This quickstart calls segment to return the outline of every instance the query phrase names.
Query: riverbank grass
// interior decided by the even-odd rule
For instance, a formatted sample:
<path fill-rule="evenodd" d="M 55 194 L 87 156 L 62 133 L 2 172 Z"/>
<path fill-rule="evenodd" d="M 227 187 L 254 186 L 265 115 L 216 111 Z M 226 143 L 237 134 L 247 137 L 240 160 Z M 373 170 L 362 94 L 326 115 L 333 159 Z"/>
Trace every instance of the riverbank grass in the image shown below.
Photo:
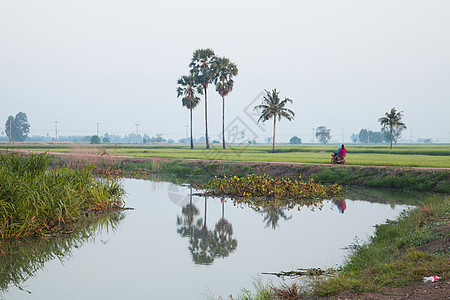
<path fill-rule="evenodd" d="M 123 204 L 122 197 L 125 192 L 117 180 L 108 178 L 104 179 L 95 177 L 88 167 L 77 169 L 59 168 L 53 170 L 49 168 L 50 158 L 44 154 L 25 157 L 12 153 L 0 154 L 0 239 L 49 235 L 63 232 L 67 226 L 92 213 L 120 208 Z"/>
<path fill-rule="evenodd" d="M 444 199 L 432 198 L 428 199 L 417 208 L 404 212 L 396 221 L 389 221 L 385 224 L 377 225 L 375 233 L 368 243 L 361 244 L 357 242 L 350 246 L 351 253 L 346 260 L 340 273 L 336 276 L 325 278 L 315 278 L 310 281 L 314 296 L 321 296 L 333 295 L 345 290 L 351 290 L 355 292 L 376 291 L 383 287 L 395 287 L 405 285 L 409 283 L 421 281 L 423 277 L 436 275 L 446 279 L 449 275 L 450 260 L 447 248 L 427 250 L 426 244 L 445 237 L 448 233 L 444 229 L 448 224 L 450 216 L 450 202 L 447 195 Z"/>

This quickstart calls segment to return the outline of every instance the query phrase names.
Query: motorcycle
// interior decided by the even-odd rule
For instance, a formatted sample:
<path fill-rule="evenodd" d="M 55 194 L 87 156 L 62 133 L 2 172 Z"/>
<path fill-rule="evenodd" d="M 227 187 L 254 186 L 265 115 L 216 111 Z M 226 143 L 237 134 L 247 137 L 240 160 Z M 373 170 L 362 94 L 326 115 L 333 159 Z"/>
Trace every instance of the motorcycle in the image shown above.
<path fill-rule="evenodd" d="M 333 151 L 331 162 L 333 164 L 346 164 L 346 157 L 344 156 L 340 156 L 336 154 L 338 153 L 334 152 Z"/>

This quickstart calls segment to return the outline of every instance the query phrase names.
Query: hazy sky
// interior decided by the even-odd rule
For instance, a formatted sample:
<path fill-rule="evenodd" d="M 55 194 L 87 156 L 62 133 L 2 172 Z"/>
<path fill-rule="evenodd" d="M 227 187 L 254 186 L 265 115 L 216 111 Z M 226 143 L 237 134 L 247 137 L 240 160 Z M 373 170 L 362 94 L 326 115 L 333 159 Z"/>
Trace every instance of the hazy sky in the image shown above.
<path fill-rule="evenodd" d="M 151 135 L 163 133 L 165 137 L 177 139 L 184 137 L 189 119 L 188 111 L 176 96 L 177 78 L 188 73 L 188 65 L 195 49 L 211 47 L 220 56 L 226 56 L 237 64 L 239 71 L 233 92 L 226 98 L 226 118 L 228 128 L 237 128 L 261 140 L 271 135 L 271 122 L 262 128 L 257 126 L 249 108 L 261 103 L 256 99 L 262 91 L 277 88 L 282 96 L 293 99 L 292 109 L 296 114 L 294 121 L 282 120 L 278 127 L 278 141 L 285 142 L 295 134 L 307 142 L 312 141 L 312 128 L 323 125 L 332 130 L 333 139 L 349 141 L 349 136 L 363 128 L 379 130 L 378 118 L 393 107 L 404 111 L 404 120 L 408 127 L 403 137 L 416 139 L 430 137 L 449 143 L 450 129 L 450 1 L 379 1 L 154 1 L 42 0 L 38 1 L 0 0 L 0 127 L 3 131 L 7 117 L 22 111 L 28 114 L 32 135 L 54 135 L 54 121 L 58 120 L 58 134 L 63 135 L 92 135 L 96 133 L 96 123 L 100 123 L 100 134 L 108 133 L 123 135 L 136 131 L 136 123 L 140 123 L 139 132 Z M 208 109 L 210 137 L 217 140 L 221 129 L 221 100 L 212 85 L 208 90 Z M 204 100 L 194 111 L 194 136 L 204 135 Z"/>

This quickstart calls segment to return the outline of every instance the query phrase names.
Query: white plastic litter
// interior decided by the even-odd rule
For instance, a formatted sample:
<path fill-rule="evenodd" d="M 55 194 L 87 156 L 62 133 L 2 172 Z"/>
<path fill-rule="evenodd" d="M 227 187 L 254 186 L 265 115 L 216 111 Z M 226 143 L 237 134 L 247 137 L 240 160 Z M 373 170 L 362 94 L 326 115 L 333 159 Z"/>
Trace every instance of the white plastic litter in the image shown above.
<path fill-rule="evenodd" d="M 441 277 L 435 276 L 431 276 L 429 277 L 424 277 L 423 280 L 425 283 L 430 282 L 434 282 L 439 280 L 440 278 L 441 280 Z"/>

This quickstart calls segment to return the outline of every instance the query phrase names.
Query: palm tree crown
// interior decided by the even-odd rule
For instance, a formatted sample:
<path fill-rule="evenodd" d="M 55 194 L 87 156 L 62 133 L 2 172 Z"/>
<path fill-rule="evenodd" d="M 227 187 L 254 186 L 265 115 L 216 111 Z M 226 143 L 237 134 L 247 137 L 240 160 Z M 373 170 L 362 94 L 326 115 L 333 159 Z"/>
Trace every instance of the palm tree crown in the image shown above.
<path fill-rule="evenodd" d="M 288 102 L 292 103 L 292 99 L 286 98 L 280 102 L 279 93 L 275 88 L 270 92 L 265 90 L 266 94 L 263 99 L 263 103 L 254 107 L 254 110 L 261 110 L 261 115 L 258 120 L 258 124 L 260 121 L 264 122 L 274 117 L 273 143 L 273 152 L 275 152 L 275 134 L 276 122 L 277 116 L 279 121 L 284 117 L 290 121 L 294 118 L 295 114 L 293 111 L 285 107 Z"/>
<path fill-rule="evenodd" d="M 379 120 L 378 120 L 383 127 L 383 128 L 387 128 L 387 126 L 390 130 L 390 149 L 392 149 L 393 135 L 394 128 L 401 128 L 402 130 L 407 128 L 405 124 L 405 123 L 402 122 L 402 116 L 403 118 L 402 112 L 404 111 L 398 111 L 393 107 L 390 112 L 386 112 L 384 117 L 379 118 Z"/>
<path fill-rule="evenodd" d="M 224 58 L 216 58 L 214 67 L 217 75 L 214 80 L 216 87 L 216 91 L 223 97 L 227 96 L 231 92 L 233 88 L 234 84 L 233 76 L 237 76 L 238 72 L 238 67 L 227 58 L 223 57 Z"/>
<path fill-rule="evenodd" d="M 177 82 L 178 86 L 177 91 L 177 97 L 183 96 L 182 101 L 182 105 L 188 108 L 188 109 L 192 109 L 196 107 L 199 103 L 200 99 L 197 95 L 197 93 L 202 94 L 203 92 L 201 88 L 195 83 L 193 76 L 182 76 Z"/>

